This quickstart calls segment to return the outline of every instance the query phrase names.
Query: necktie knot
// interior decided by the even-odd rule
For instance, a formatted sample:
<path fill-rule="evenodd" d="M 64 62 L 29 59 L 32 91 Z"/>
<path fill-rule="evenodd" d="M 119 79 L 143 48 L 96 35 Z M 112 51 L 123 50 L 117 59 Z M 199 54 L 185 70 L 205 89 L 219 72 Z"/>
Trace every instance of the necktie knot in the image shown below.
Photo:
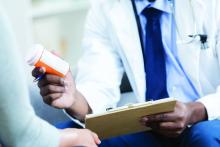
<path fill-rule="evenodd" d="M 143 13 L 144 16 L 149 20 L 159 20 L 161 16 L 162 12 L 161 10 L 155 8 L 149 7 L 151 8 L 145 8 L 142 13 Z"/>

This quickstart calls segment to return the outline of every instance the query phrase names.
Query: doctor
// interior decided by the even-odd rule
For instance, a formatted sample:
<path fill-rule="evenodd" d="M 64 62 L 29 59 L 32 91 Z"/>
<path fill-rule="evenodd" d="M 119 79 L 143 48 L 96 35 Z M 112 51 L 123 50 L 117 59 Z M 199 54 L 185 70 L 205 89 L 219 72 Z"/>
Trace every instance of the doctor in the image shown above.
<path fill-rule="evenodd" d="M 111 139 L 102 142 L 102 146 L 159 146 L 193 146 L 197 147 L 210 146 L 220 146 L 220 137 L 219 133 L 220 129 L 220 93 L 219 89 L 220 81 L 220 67 L 219 62 L 220 40 L 220 0 L 172 0 L 93 0 L 93 4 L 88 16 L 84 41 L 85 52 L 79 64 L 76 79 L 72 79 L 71 72 L 63 79 L 53 75 L 47 75 L 37 84 L 40 88 L 42 97 L 47 104 L 57 108 L 65 108 L 68 113 L 75 118 L 83 121 L 86 114 L 91 113 L 96 113 L 104 111 L 110 107 L 116 107 L 117 103 L 120 99 L 120 92 L 119 88 L 124 70 L 127 74 L 136 97 L 135 102 L 143 102 L 147 100 L 154 99 L 154 100 L 169 97 L 173 97 L 178 100 L 174 112 L 142 117 L 140 121 L 143 125 L 152 127 L 153 131 L 129 135 Z M 33 77 L 43 73 L 43 69 L 33 69 Z"/>

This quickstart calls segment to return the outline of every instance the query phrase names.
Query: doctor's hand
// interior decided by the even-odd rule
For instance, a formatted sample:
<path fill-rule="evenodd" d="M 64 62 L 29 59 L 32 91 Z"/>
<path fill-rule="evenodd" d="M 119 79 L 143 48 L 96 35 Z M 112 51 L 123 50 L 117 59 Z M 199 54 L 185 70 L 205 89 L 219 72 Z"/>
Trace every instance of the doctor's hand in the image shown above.
<path fill-rule="evenodd" d="M 64 109 L 68 108 L 72 106 L 75 100 L 76 87 L 70 71 L 67 74 L 64 78 L 62 78 L 58 76 L 44 73 L 44 68 L 36 68 L 32 71 L 32 75 L 36 78 L 42 75 L 45 75 L 39 80 L 38 85 L 39 89 L 40 87 L 40 93 L 43 98 L 43 101 L 47 104 L 60 109 Z"/>
<path fill-rule="evenodd" d="M 71 71 L 68 72 L 66 76 L 62 78 L 58 76 L 49 74 L 45 74 L 44 68 L 35 68 L 32 72 L 33 77 L 38 78 L 36 77 L 41 77 L 41 75 L 45 75 L 39 80 L 38 85 L 39 89 L 40 87 L 40 93 L 43 98 L 43 101 L 47 104 L 59 109 L 66 109 L 67 113 L 81 121 L 84 121 L 85 117 L 85 115 L 91 113 L 92 111 L 85 98 L 76 88 L 76 86 L 72 76 Z"/>
<path fill-rule="evenodd" d="M 97 145 L 101 143 L 100 139 L 98 138 L 97 134 L 94 133 L 89 130 L 85 129 L 63 129 L 65 130 L 60 130 L 60 142 L 59 146 L 62 147 L 67 147 L 80 146 L 93 147 L 97 147 Z"/>
<path fill-rule="evenodd" d="M 146 116 L 141 119 L 141 123 L 146 126 L 152 128 L 153 131 L 167 137 L 177 137 L 182 134 L 182 132 L 186 129 L 188 125 L 191 125 L 196 123 L 207 119 L 207 113 L 204 105 L 198 102 L 194 102 L 188 103 L 177 102 L 175 108 L 173 112 L 158 114 L 156 115 Z"/>

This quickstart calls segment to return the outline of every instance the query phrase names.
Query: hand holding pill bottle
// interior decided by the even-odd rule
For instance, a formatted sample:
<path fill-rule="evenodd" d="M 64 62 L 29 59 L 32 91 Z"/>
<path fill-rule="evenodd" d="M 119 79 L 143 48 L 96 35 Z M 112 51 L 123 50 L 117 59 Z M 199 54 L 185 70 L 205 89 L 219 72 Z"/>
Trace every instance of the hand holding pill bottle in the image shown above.
<path fill-rule="evenodd" d="M 77 90 L 76 85 L 71 72 L 69 64 L 55 55 L 46 50 L 40 45 L 36 45 L 33 52 L 27 59 L 27 63 L 30 65 L 35 66 L 35 67 L 32 72 L 32 76 L 36 78 L 37 84 L 40 89 L 40 93 L 45 103 L 53 107 L 60 109 L 66 109 L 67 112 L 72 116 L 80 120 L 84 119 L 86 114 L 91 113 L 92 111 L 88 104 L 88 103 L 82 93 Z M 43 71 L 41 70 L 44 69 Z"/>
<path fill-rule="evenodd" d="M 32 75 L 36 78 L 35 81 L 38 82 L 38 86 L 40 89 L 40 93 L 42 97 L 44 102 L 56 108 L 63 109 L 71 107 L 75 101 L 76 86 L 71 72 L 69 64 L 65 61 L 48 51 L 41 45 L 35 45 L 33 49 L 33 52 L 28 55 L 26 60 L 28 64 L 35 67 L 32 72 Z M 44 71 L 40 70 L 44 68 Z"/>
<path fill-rule="evenodd" d="M 29 65 L 37 67 L 42 67 L 44 68 L 46 73 L 56 75 L 63 78 L 67 73 L 68 72 L 70 67 L 68 63 L 55 55 L 48 51 L 41 45 L 35 45 L 34 48 L 33 52 L 29 55 L 28 56 L 26 60 Z"/>

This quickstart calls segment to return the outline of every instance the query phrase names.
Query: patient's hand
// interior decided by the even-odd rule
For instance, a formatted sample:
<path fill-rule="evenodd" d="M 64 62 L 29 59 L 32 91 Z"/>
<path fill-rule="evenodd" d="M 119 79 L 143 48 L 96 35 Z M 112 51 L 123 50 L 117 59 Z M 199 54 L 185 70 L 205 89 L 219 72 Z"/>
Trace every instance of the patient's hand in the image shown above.
<path fill-rule="evenodd" d="M 60 147 L 65 147 L 80 146 L 93 147 L 97 147 L 97 145 L 101 143 L 97 135 L 89 130 L 85 129 L 63 129 L 65 130 L 60 130 L 61 137 L 60 140 Z"/>
<path fill-rule="evenodd" d="M 188 103 L 177 102 L 175 108 L 173 112 L 166 113 L 147 116 L 143 117 L 141 121 L 143 124 L 144 125 L 153 129 L 153 131 L 154 131 L 162 135 L 169 137 L 177 137 L 186 129 L 187 125 L 192 125 L 196 123 L 207 119 L 207 113 L 204 105 L 198 102 L 194 102 Z"/>

